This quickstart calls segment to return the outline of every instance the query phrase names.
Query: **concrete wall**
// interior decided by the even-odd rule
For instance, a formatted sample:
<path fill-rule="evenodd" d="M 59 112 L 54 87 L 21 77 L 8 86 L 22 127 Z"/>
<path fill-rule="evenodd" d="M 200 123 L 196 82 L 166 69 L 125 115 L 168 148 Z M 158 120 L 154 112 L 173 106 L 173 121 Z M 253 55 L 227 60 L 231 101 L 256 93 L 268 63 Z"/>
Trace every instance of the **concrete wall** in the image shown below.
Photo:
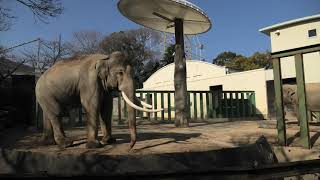
<path fill-rule="evenodd" d="M 272 30 L 270 33 L 271 41 L 271 46 L 272 52 L 276 52 L 295 48 L 307 46 L 320 43 L 320 20 L 318 19 L 319 20 L 314 20 L 310 22 L 305 22 L 294 25 L 290 25 L 289 27 L 284 27 Z M 311 37 L 311 39 L 308 35 L 308 30 L 313 30 L 311 29 L 316 29 L 317 31 L 317 36 L 315 37 Z M 277 35 L 276 31 L 277 33 L 278 30 L 281 34 Z"/>

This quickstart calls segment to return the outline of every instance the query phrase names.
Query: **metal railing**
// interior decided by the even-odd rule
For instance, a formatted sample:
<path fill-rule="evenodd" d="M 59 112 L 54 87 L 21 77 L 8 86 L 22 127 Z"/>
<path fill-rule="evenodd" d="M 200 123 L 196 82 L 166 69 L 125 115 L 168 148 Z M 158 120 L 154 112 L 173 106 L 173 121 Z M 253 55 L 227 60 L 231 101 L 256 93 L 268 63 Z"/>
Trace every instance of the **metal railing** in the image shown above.
<path fill-rule="evenodd" d="M 255 95 L 254 91 L 222 91 L 218 92 L 208 91 L 188 91 L 188 96 L 190 112 L 190 118 L 194 120 L 202 119 L 215 118 L 233 118 L 254 117 L 256 114 Z M 165 121 L 173 121 L 175 112 L 174 103 L 174 91 L 137 91 L 136 94 L 137 97 L 146 102 L 153 105 L 155 109 L 161 108 L 165 110 L 161 112 L 151 113 L 144 113 L 137 110 L 137 116 L 141 119 L 151 119 Z M 122 113 L 125 119 L 127 116 L 126 105 L 123 101 L 123 99 L 120 95 L 118 98 L 118 118 L 121 119 Z"/>
<path fill-rule="evenodd" d="M 255 91 L 220 91 L 216 92 L 210 91 L 188 91 L 188 96 L 190 115 L 190 120 L 198 120 L 222 118 L 241 118 L 256 117 Z M 137 119 L 153 120 L 163 122 L 173 122 L 175 114 L 174 99 L 174 91 L 141 91 L 137 90 L 136 96 L 149 104 L 153 105 L 155 109 L 161 108 L 165 111 L 151 113 L 136 111 Z M 73 109 L 65 114 L 66 117 L 62 117 L 62 121 L 65 126 L 81 126 L 85 124 L 86 118 L 84 109 L 79 104 L 79 107 Z M 128 118 L 127 105 L 119 92 L 119 94 L 115 94 L 113 101 L 113 120 L 120 122 Z M 42 115 L 41 108 L 39 108 L 36 119 L 37 123 L 36 124 L 38 128 L 42 128 Z"/>

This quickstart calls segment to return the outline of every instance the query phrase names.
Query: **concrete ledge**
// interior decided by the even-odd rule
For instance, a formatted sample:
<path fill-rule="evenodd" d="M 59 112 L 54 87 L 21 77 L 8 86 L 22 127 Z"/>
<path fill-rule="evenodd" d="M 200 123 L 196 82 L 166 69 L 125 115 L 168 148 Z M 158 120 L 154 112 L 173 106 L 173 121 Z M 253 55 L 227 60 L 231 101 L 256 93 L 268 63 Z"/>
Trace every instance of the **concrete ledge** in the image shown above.
<path fill-rule="evenodd" d="M 265 165 L 277 163 L 277 159 L 274 154 L 270 145 L 264 137 L 260 137 L 256 143 L 236 148 L 230 148 L 210 151 L 200 152 L 169 153 L 163 154 L 134 155 L 134 152 L 128 155 L 120 155 L 116 156 L 93 154 L 63 155 L 56 153 L 44 153 L 25 151 L 20 151 L 12 149 L 0 149 L 0 174 L 10 176 L 8 175 L 26 176 L 30 175 L 39 176 L 122 176 L 172 173 L 182 171 L 190 172 L 197 171 L 205 171 L 213 169 L 226 170 L 234 169 L 239 170 L 245 170 L 258 168 Z"/>

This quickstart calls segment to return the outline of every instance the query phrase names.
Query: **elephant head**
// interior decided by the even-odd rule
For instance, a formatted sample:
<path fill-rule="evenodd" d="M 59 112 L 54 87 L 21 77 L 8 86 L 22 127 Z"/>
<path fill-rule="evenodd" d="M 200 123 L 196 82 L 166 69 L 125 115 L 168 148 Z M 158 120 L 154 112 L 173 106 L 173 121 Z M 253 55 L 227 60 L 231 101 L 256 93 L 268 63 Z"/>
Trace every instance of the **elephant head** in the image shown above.
<path fill-rule="evenodd" d="M 139 100 L 135 95 L 135 90 L 134 73 L 133 68 L 126 54 L 118 51 L 117 51 L 108 55 L 106 58 L 98 60 L 95 67 L 97 72 L 98 80 L 101 88 L 102 88 L 106 91 L 118 90 L 122 92 L 121 93 L 124 99 L 128 105 L 128 119 L 131 137 L 131 141 L 130 148 L 132 148 L 136 141 L 136 115 L 135 110 L 138 110 L 146 112 L 157 112 L 163 110 L 161 109 L 154 110 L 153 106 Z M 134 103 L 136 103 L 143 105 L 142 108 Z M 153 109 L 147 109 L 151 107 Z"/>
<path fill-rule="evenodd" d="M 294 104 L 297 100 L 297 97 L 296 92 L 297 88 L 296 85 L 292 85 L 286 84 L 287 85 L 283 85 L 283 101 L 284 105 L 290 105 Z"/>

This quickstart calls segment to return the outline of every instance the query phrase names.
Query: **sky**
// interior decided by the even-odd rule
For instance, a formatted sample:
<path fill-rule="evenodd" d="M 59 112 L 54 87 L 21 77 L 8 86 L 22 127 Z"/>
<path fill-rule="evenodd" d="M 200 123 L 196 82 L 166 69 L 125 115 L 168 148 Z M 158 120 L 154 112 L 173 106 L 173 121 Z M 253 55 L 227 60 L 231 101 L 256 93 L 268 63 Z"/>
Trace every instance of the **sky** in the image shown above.
<path fill-rule="evenodd" d="M 203 55 L 206 61 L 210 62 L 220 53 L 226 51 L 232 51 L 239 54 L 249 56 L 258 51 L 265 51 L 270 50 L 270 41 L 269 37 L 259 31 L 261 28 L 286 21 L 311 15 L 320 14 L 320 0 L 219 0 L 189 0 L 205 11 L 213 23 L 212 28 L 208 32 L 196 36 L 204 47 Z M 31 11 L 11 0 L 2 0 L 0 2 L 3 6 L 11 8 L 13 15 L 17 17 L 12 23 L 11 29 L 4 32 L 0 32 L 0 44 L 8 47 L 38 38 L 39 37 L 48 40 L 55 40 L 61 34 L 63 41 L 68 41 L 72 39 L 72 33 L 79 31 L 95 31 L 100 32 L 105 35 L 115 32 L 140 28 L 141 26 L 132 22 L 125 17 L 118 11 L 117 6 L 118 0 L 61 0 L 64 7 L 64 13 L 58 17 L 50 20 L 48 25 L 35 20 Z"/>

